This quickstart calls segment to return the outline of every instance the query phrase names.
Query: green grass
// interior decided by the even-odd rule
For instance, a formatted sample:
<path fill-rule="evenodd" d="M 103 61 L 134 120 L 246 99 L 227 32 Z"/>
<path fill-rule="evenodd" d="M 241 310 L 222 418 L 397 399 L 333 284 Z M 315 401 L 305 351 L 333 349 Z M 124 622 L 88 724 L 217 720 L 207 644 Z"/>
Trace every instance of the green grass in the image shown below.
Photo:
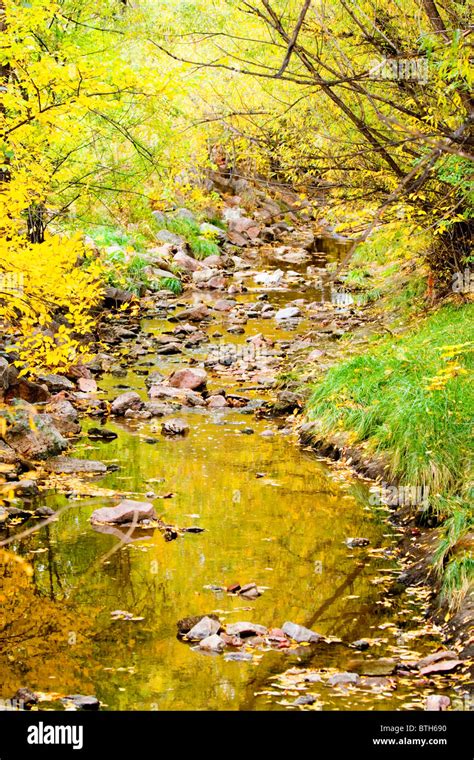
<path fill-rule="evenodd" d="M 402 485 L 429 487 L 431 508 L 445 521 L 443 538 L 437 556 L 438 569 L 451 566 L 456 545 L 472 526 L 472 510 L 466 485 L 472 476 L 472 413 L 474 402 L 472 329 L 474 312 L 473 305 L 446 305 L 425 319 L 399 338 L 388 337 L 366 353 L 336 366 L 314 387 L 308 409 L 309 418 L 318 420 L 324 436 L 336 431 L 347 431 L 355 443 L 365 443 L 373 454 L 382 454 L 389 464 L 391 477 Z M 465 585 L 463 573 L 469 565 L 463 561 L 457 580 Z M 453 564 L 445 582 L 451 586 L 456 575 Z M 428 389 L 434 377 L 439 379 L 439 389 Z M 449 377 L 450 362 L 456 362 L 461 371 L 454 369 Z M 448 346 L 456 346 L 448 357 L 443 358 Z M 442 370 L 447 370 L 449 378 L 443 382 Z"/>
<path fill-rule="evenodd" d="M 190 219 L 179 217 L 170 217 L 166 222 L 165 228 L 171 232 L 181 236 L 186 240 L 195 258 L 201 261 L 211 255 L 220 255 L 220 250 L 217 243 L 202 234 L 200 228 L 199 223 Z"/>

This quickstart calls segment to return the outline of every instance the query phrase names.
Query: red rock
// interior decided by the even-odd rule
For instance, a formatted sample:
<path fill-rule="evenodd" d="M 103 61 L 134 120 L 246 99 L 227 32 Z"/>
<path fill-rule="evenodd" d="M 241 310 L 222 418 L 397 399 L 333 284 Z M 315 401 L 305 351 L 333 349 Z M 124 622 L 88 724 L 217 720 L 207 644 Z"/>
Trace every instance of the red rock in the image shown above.
<path fill-rule="evenodd" d="M 90 518 L 92 523 L 97 523 L 120 524 L 126 523 L 141 522 L 146 519 L 151 520 L 156 518 L 155 510 L 152 503 L 148 502 L 141 502 L 130 500 L 125 500 L 114 507 L 105 507 L 94 511 Z"/>
<path fill-rule="evenodd" d="M 169 381 L 170 386 L 176 388 L 194 390 L 205 387 L 207 379 L 207 374 L 205 370 L 197 368 L 185 368 L 176 371 L 170 376 Z"/>
<path fill-rule="evenodd" d="M 207 406 L 210 408 L 223 408 L 229 406 L 224 396 L 220 395 L 214 395 L 210 396 L 207 402 Z"/>
<path fill-rule="evenodd" d="M 82 392 L 86 393 L 93 392 L 97 392 L 97 385 L 96 381 L 92 378 L 80 377 L 77 382 L 78 389 Z"/>

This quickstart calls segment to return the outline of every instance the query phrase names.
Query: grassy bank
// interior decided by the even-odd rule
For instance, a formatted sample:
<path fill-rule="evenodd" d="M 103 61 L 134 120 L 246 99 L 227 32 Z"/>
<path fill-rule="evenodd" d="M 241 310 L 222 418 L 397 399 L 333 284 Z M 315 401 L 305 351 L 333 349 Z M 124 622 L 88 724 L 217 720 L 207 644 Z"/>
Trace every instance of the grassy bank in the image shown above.
<path fill-rule="evenodd" d="M 466 537 L 473 528 L 472 455 L 472 412 L 474 405 L 472 328 L 474 317 L 474 305 L 460 299 L 427 308 L 423 282 L 419 269 L 415 267 L 399 288 L 392 287 L 403 269 L 403 252 L 399 230 L 396 237 L 382 270 L 377 265 L 379 241 L 366 245 L 363 275 L 360 268 L 361 253 L 350 269 L 346 284 L 354 283 L 375 301 L 379 298 L 383 306 L 399 304 L 394 316 L 398 332 L 380 339 L 363 353 L 335 365 L 313 387 L 308 406 L 308 418 L 317 420 L 323 436 L 345 430 L 353 443 L 364 443 L 370 453 L 381 455 L 389 463 L 390 478 L 401 486 L 422 488 L 428 495 L 427 504 L 413 506 L 414 510 L 424 509 L 442 525 L 441 538 L 435 555 L 435 566 L 442 579 L 442 596 L 452 605 L 458 604 L 473 576 L 474 563 Z M 406 320 L 403 329 L 398 329 L 401 318 Z"/>

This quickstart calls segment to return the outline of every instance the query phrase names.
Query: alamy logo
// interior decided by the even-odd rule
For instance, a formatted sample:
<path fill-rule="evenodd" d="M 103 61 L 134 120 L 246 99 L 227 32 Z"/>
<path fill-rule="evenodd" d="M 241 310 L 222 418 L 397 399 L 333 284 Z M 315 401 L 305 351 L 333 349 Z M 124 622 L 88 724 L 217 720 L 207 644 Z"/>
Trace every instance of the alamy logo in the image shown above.
<path fill-rule="evenodd" d="M 37 725 L 33 725 L 28 727 L 27 743 L 33 745 L 72 745 L 73 750 L 81 750 L 83 747 L 83 726 L 69 725 L 70 726 L 58 725 L 45 725 L 42 721 Z"/>

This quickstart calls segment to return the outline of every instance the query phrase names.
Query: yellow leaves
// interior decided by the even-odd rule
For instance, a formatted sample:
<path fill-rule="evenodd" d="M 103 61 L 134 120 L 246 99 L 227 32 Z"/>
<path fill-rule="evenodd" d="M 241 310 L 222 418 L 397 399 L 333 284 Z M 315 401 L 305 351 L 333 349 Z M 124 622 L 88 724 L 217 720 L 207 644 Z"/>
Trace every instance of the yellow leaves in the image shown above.
<path fill-rule="evenodd" d="M 469 374 L 460 362 L 460 356 L 473 350 L 473 342 L 466 342 L 466 343 L 446 345 L 441 347 L 441 357 L 446 363 L 428 383 L 425 387 L 428 391 L 443 390 L 450 380 L 460 375 L 464 375 Z"/>
<path fill-rule="evenodd" d="M 85 253 L 78 234 L 69 238 L 48 235 L 43 244 L 30 244 L 25 235 L 18 232 L 10 241 L 0 243 L 0 272 L 21 272 L 23 286 L 21 292 L 9 294 L 0 300 L 0 319 L 12 323 L 19 332 L 19 337 L 12 349 L 18 351 L 19 358 L 15 363 L 22 368 L 22 374 L 29 372 L 33 374 L 48 370 L 65 371 L 81 357 L 86 358 L 89 354 L 88 347 L 81 342 L 81 338 L 91 331 L 95 322 L 90 310 L 100 302 L 103 287 L 97 275 L 97 266 L 86 271 L 76 264 Z M 53 324 L 60 313 L 62 324 Z"/>

